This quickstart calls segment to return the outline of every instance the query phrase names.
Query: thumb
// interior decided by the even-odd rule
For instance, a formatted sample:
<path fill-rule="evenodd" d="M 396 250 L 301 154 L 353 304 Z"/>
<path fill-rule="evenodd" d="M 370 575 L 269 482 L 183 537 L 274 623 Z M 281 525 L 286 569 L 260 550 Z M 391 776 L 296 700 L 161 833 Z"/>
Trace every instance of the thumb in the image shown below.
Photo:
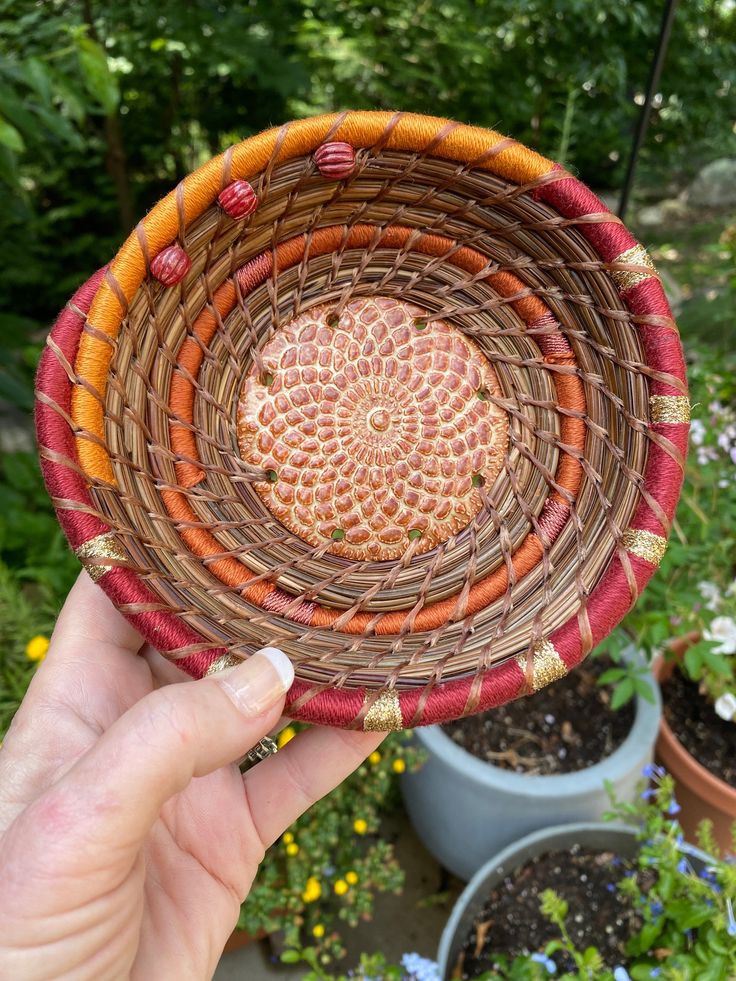
<path fill-rule="evenodd" d="M 137 850 L 168 799 L 185 788 L 193 777 L 203 776 L 241 757 L 277 724 L 283 709 L 284 697 L 294 678 L 293 667 L 285 654 L 274 648 L 264 648 L 237 666 L 201 680 L 165 686 L 144 697 L 114 723 L 87 754 L 29 808 L 31 820 L 22 822 L 37 842 L 40 834 L 46 841 L 45 863 L 52 857 L 58 873 L 67 862 L 78 869 L 83 864 L 94 867 L 102 855 L 106 865 Z"/>

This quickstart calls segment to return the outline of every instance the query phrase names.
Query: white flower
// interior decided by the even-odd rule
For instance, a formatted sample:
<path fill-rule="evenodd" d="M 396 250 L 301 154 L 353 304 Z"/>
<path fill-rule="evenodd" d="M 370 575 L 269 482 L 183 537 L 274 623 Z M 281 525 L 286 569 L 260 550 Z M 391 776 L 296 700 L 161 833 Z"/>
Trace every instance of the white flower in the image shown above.
<path fill-rule="evenodd" d="M 731 721 L 736 715 L 736 695 L 730 692 L 727 692 L 719 697 L 715 703 L 715 711 L 720 718 L 726 721 Z"/>
<path fill-rule="evenodd" d="M 690 434 L 690 438 L 694 446 L 700 446 L 704 442 L 705 436 L 705 427 L 702 421 L 696 418 L 691 421 Z"/>
<path fill-rule="evenodd" d="M 710 610 L 715 610 L 718 606 L 721 600 L 721 594 L 716 584 L 708 581 L 700 581 L 697 587 L 701 595 L 705 601 L 706 608 Z"/>
<path fill-rule="evenodd" d="M 714 618 L 711 622 L 709 627 L 704 630 L 703 637 L 706 641 L 717 643 L 717 646 L 713 648 L 713 652 L 719 654 L 732 654 L 736 653 L 736 619 L 726 616 L 720 616 Z"/>

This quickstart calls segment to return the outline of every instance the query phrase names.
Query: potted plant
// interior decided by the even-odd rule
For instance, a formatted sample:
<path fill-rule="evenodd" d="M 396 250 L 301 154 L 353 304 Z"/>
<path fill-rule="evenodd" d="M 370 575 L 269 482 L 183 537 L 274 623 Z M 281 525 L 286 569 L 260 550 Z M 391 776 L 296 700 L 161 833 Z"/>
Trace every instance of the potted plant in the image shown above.
<path fill-rule="evenodd" d="M 339 975 L 331 974 L 315 948 L 290 949 L 282 958 L 289 963 L 305 962 L 309 967 L 304 981 L 447 981 L 451 978 L 489 981 L 587 981 L 731 981 L 736 970 L 735 866 L 686 844 L 674 815 L 679 811 L 673 795 L 673 780 L 660 767 L 650 765 L 644 770 L 653 785 L 642 790 L 635 804 L 618 804 L 605 817 L 617 822 L 633 819 L 639 824 L 578 824 L 537 832 L 504 850 L 480 869 L 459 899 L 442 935 L 437 963 L 414 953 L 404 955 L 398 964 L 390 963 L 383 954 L 362 955 L 357 966 Z M 716 848 L 706 825 L 701 836 L 705 848 Z"/>
<path fill-rule="evenodd" d="M 703 816 L 713 820 L 715 836 L 723 848 L 728 846 L 730 824 L 736 819 L 736 523 L 736 385 L 728 364 L 714 363 L 713 358 L 696 352 L 689 373 L 694 406 L 691 430 L 691 449 L 682 497 L 667 552 L 659 572 L 623 624 L 627 640 L 655 656 L 655 670 L 662 687 L 664 710 L 656 756 L 676 778 L 678 799 L 683 807 L 681 821 L 689 839 Z"/>
<path fill-rule="evenodd" d="M 440 978 L 540 979 L 553 974 L 565 978 L 625 981 L 644 981 L 649 978 L 730 981 L 736 974 L 736 919 L 732 905 L 736 889 L 736 866 L 684 843 L 680 825 L 672 818 L 678 807 L 673 796 L 674 781 L 660 767 L 646 767 L 655 780 L 635 804 L 622 803 L 606 816 L 610 819 L 639 819 L 639 828 L 620 823 L 577 824 L 536 832 L 505 849 L 480 868 L 459 899 L 443 933 L 438 954 Z M 702 843 L 707 850 L 717 849 L 707 827 L 702 828 Z"/>
<path fill-rule="evenodd" d="M 609 803 L 603 784 L 608 780 L 621 800 L 634 797 L 642 768 L 652 757 L 662 709 L 655 683 L 632 648 L 606 671 L 604 662 L 589 659 L 566 678 L 528 698 L 460 723 L 416 729 L 415 738 L 428 757 L 422 768 L 401 778 L 404 800 L 413 824 L 424 844 L 447 869 L 467 880 L 492 854 L 527 833 L 556 824 L 599 819 Z M 614 690 L 597 682 L 614 682 Z"/>

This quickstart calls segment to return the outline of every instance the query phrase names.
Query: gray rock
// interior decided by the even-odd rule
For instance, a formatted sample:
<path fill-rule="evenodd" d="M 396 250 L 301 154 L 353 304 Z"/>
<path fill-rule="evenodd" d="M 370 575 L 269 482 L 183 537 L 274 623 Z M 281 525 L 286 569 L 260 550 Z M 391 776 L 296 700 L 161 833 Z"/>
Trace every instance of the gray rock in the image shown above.
<path fill-rule="evenodd" d="M 636 217 L 637 224 L 643 227 L 657 227 L 669 220 L 684 218 L 688 211 L 687 205 L 682 197 L 665 199 L 655 204 L 642 208 L 638 213 Z"/>
<path fill-rule="evenodd" d="M 687 201 L 690 206 L 703 207 L 717 207 L 736 204 L 736 158 L 720 158 L 706 165 L 698 174 L 688 189 L 687 194 Z"/>

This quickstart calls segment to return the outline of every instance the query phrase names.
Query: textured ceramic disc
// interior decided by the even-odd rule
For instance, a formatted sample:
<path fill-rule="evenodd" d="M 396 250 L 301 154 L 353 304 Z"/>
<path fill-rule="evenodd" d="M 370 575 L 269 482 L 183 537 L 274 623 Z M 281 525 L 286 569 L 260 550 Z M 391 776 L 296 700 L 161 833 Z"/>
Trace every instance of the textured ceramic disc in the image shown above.
<path fill-rule="evenodd" d="M 428 311 L 397 299 L 376 297 L 349 301 L 338 316 L 331 305 L 315 307 L 279 329 L 262 351 L 262 371 L 252 368 L 244 387 L 239 414 L 239 440 L 244 460 L 269 472 L 273 480 L 253 484 L 274 515 L 303 540 L 349 558 L 385 560 L 404 555 L 409 541 L 416 541 L 415 553 L 426 552 L 466 527 L 482 506 L 480 487 L 492 483 L 500 470 L 508 442 L 506 415 L 489 398 L 502 396 L 494 370 L 474 343 L 444 320 L 429 321 Z"/>

